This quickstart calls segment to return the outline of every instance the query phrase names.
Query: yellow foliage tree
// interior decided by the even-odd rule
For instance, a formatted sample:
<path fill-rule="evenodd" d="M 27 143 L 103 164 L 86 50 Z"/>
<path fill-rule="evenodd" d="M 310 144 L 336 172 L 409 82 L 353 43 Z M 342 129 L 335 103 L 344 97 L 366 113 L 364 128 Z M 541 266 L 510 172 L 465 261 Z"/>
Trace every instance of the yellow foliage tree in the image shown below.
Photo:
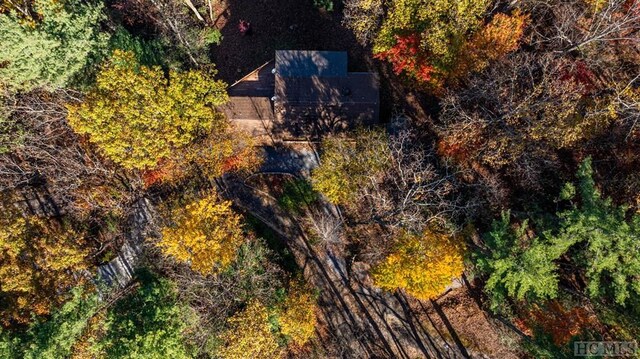
<path fill-rule="evenodd" d="M 282 352 L 277 342 L 269 321 L 269 312 L 265 306 L 256 301 L 249 303 L 244 310 L 233 315 L 228 321 L 229 327 L 221 336 L 224 345 L 218 350 L 218 354 L 221 358 L 230 359 L 238 359 L 253 358 L 268 359 L 280 357 Z"/>
<path fill-rule="evenodd" d="M 387 290 L 403 289 L 412 296 L 422 300 L 431 299 L 443 292 L 453 279 L 461 275 L 463 271 L 463 248 L 461 244 L 454 242 L 452 238 L 444 234 L 429 231 L 425 231 L 420 237 L 409 233 L 402 233 L 396 246 L 383 262 L 375 267 L 372 272 L 373 278 L 377 286 Z"/>
<path fill-rule="evenodd" d="M 375 130 L 357 130 L 354 136 L 357 140 L 353 141 L 340 138 L 330 138 L 323 140 L 322 149 L 321 163 L 312 173 L 312 184 L 315 190 L 325 195 L 329 201 L 335 204 L 346 204 L 354 200 L 358 190 L 370 180 L 372 176 L 376 176 L 388 166 L 390 154 L 387 135 L 383 131 Z"/>
<path fill-rule="evenodd" d="M 215 192 L 200 200 L 195 201 L 176 211 L 173 219 L 174 225 L 166 227 L 162 230 L 162 238 L 157 244 L 164 254 L 182 262 L 189 263 L 192 269 L 204 275 L 215 273 L 229 265 L 235 258 L 238 250 L 244 241 L 244 235 L 241 225 L 241 217 L 232 210 L 230 201 L 221 201 Z"/>
<path fill-rule="evenodd" d="M 46 315 L 54 305 L 62 303 L 69 289 L 79 283 L 77 272 L 86 268 L 88 251 L 84 249 L 82 236 L 72 230 L 36 217 L 23 218 L 18 214 L 7 210 L 0 219 L 0 313 L 2 313 L 2 323 L 8 326 L 11 322 L 24 323 L 29 321 L 32 315 Z"/>
<path fill-rule="evenodd" d="M 177 72 L 170 70 L 167 78 L 160 67 L 149 68 L 138 64 L 133 53 L 116 50 L 109 62 L 102 66 L 96 80 L 96 86 L 80 105 L 68 104 L 68 122 L 77 133 L 90 135 L 90 141 L 96 144 L 110 159 L 126 168 L 133 169 L 154 169 L 162 159 L 170 158 L 174 150 L 182 148 L 211 132 L 222 133 L 227 130 L 228 124 L 223 115 L 214 109 L 228 100 L 225 83 L 213 80 L 200 71 Z"/>
<path fill-rule="evenodd" d="M 280 325 L 280 330 L 282 334 L 289 338 L 291 345 L 297 348 L 304 346 L 314 335 L 317 322 L 316 315 L 316 299 L 313 293 L 300 282 L 296 282 L 292 286 L 284 303 L 283 308 L 278 317 L 278 321 Z"/>

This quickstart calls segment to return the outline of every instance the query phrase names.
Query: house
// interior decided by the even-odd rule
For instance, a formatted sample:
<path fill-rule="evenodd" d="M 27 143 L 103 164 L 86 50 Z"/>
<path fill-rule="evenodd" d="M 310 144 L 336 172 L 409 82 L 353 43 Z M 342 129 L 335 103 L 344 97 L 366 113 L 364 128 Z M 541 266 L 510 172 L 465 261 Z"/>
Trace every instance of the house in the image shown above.
<path fill-rule="evenodd" d="M 358 125 L 369 125 L 377 122 L 379 115 L 379 83 L 377 74 L 365 72 L 347 72 L 347 52 L 282 50 L 275 53 L 275 59 L 261 66 L 231 86 L 228 91 L 230 100 L 224 109 L 229 119 L 239 127 L 250 132 L 255 136 L 268 135 L 281 139 L 312 138 L 327 132 L 334 132 L 352 128 Z"/>

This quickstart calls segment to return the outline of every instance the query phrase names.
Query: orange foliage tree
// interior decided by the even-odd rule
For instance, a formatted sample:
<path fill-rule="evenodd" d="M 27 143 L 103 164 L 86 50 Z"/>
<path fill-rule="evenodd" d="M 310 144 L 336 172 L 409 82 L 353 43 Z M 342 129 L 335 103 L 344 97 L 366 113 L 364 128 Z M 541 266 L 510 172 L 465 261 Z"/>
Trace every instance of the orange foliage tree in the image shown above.
<path fill-rule="evenodd" d="M 519 11 L 516 11 L 510 15 L 500 13 L 494 16 L 492 20 L 473 35 L 463 46 L 458 62 L 451 72 L 450 79 L 453 81 L 458 81 L 470 72 L 480 71 L 487 67 L 491 61 L 497 60 L 518 48 L 526 25 L 530 18 Z"/>
<path fill-rule="evenodd" d="M 387 290 L 403 289 L 408 293 L 417 298 L 423 300 L 434 298 L 443 292 L 453 279 L 461 275 L 464 269 L 463 264 L 463 248 L 462 244 L 454 242 L 453 238 L 447 235 L 427 230 L 420 236 L 409 233 L 402 233 L 397 243 L 389 255 L 379 264 L 372 271 L 374 282 L 380 287 Z"/>
<path fill-rule="evenodd" d="M 245 132 L 231 128 L 223 133 L 212 134 L 184 148 L 177 150 L 170 156 L 160 161 L 155 169 L 143 172 L 144 184 L 148 187 L 156 183 L 175 183 L 183 180 L 195 172 L 209 178 L 219 177 L 225 173 L 247 173 L 257 169 L 262 162 L 262 157 L 257 147 L 254 146 L 254 139 Z"/>
<path fill-rule="evenodd" d="M 539 327 L 545 332 L 550 334 L 554 343 L 558 346 L 564 346 L 575 336 L 590 328 L 594 328 L 599 326 L 598 320 L 595 314 L 582 307 L 574 307 L 570 309 L 566 309 L 561 303 L 556 300 L 552 300 L 542 307 L 535 305 L 533 309 L 528 313 L 528 320 L 525 321 L 532 327 Z"/>

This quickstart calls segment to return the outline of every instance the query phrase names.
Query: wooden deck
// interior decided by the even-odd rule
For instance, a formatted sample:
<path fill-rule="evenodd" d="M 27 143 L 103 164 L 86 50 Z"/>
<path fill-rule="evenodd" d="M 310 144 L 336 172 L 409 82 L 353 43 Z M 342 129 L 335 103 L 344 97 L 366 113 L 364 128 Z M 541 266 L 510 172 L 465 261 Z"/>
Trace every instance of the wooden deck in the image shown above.
<path fill-rule="evenodd" d="M 230 97 L 230 101 L 226 104 L 224 109 L 226 114 L 229 119 L 236 127 L 250 133 L 253 137 L 268 135 L 274 120 L 274 115 L 270 98 L 264 97 Z"/>
<path fill-rule="evenodd" d="M 222 107 L 228 118 L 237 128 L 247 132 L 255 137 L 268 136 L 272 127 L 274 119 L 273 105 L 271 101 L 274 91 L 275 76 L 271 71 L 275 62 L 271 61 L 264 64 L 229 87 L 228 91 L 229 97 L 229 102 Z"/>

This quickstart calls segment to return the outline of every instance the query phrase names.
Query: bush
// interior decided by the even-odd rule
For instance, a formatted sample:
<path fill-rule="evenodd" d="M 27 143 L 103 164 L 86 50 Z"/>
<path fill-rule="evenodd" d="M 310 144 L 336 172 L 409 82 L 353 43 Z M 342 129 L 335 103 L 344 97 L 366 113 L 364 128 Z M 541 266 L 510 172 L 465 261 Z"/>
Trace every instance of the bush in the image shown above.
<path fill-rule="evenodd" d="M 223 39 L 223 37 L 219 29 L 211 28 L 207 28 L 203 30 L 201 34 L 201 38 L 204 44 L 208 46 L 213 44 L 217 45 L 221 45 L 220 44 Z"/>
<path fill-rule="evenodd" d="M 327 11 L 333 11 L 334 5 L 332 0 L 314 0 L 314 6 L 318 8 L 319 9 L 323 9 Z"/>
<path fill-rule="evenodd" d="M 126 29 L 119 27 L 112 36 L 109 43 L 109 47 L 112 53 L 115 50 L 120 50 L 128 52 L 132 52 L 139 63 L 146 66 L 165 66 L 165 49 L 161 41 L 157 40 L 144 40 L 130 34 Z"/>
<path fill-rule="evenodd" d="M 278 200 L 280 206 L 291 213 L 299 213 L 304 205 L 308 205 L 316 201 L 319 195 L 313 189 L 310 183 L 305 180 L 296 179 L 291 181 L 286 182 L 284 186 L 284 193 Z"/>

